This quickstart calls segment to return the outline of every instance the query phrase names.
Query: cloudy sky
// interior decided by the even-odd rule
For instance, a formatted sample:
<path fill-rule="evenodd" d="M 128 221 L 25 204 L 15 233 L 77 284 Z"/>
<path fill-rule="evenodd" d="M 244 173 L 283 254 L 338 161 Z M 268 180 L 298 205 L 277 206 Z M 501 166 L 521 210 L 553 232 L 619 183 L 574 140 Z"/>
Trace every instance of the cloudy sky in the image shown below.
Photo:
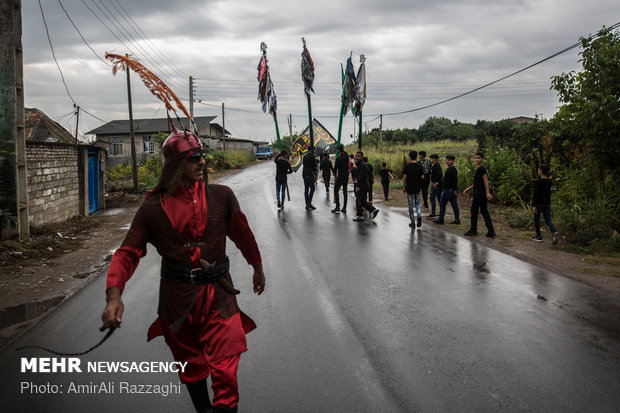
<path fill-rule="evenodd" d="M 112 75 L 111 67 L 104 59 L 105 52 L 133 55 L 159 76 L 183 99 L 189 98 L 189 76 L 196 78 L 194 111 L 196 116 L 214 115 L 221 125 L 221 106 L 224 102 L 226 128 L 236 137 L 270 141 L 276 136 L 272 117 L 262 113 L 257 96 L 256 67 L 260 57 L 260 42 L 267 42 L 271 74 L 278 97 L 278 120 L 282 136 L 288 134 L 288 114 L 292 115 L 293 132 L 303 130 L 308 123 L 307 105 L 300 76 L 301 36 L 305 38 L 315 65 L 315 93 L 312 97 L 313 115 L 336 136 L 340 103 L 340 66 L 352 52 L 356 71 L 361 53 L 366 56 L 368 95 L 364 109 L 364 128 L 378 128 L 378 115 L 383 114 L 383 129 L 416 128 L 430 116 L 440 116 L 472 123 L 479 119 L 498 120 L 512 117 L 541 115 L 548 119 L 554 115 L 558 102 L 555 92 L 549 90 L 551 76 L 579 69 L 577 48 L 487 88 L 451 102 L 406 114 L 395 113 L 423 107 L 477 88 L 537 62 L 577 42 L 581 38 L 620 21 L 620 11 L 616 0 L 358 0 L 354 2 L 327 0 L 263 0 L 39 0 L 26 0 L 22 0 L 24 65 L 26 106 L 39 108 L 73 132 L 75 128 L 74 102 L 89 113 L 80 114 L 79 131 L 81 135 L 107 121 L 128 118 L 125 74 Z M 165 117 L 165 109 L 134 75 L 132 87 L 135 118 Z M 355 124 L 349 113 L 345 118 L 342 137 L 348 143 Z M 44 14 L 50 38 L 67 90 L 54 60 L 43 21 Z"/>

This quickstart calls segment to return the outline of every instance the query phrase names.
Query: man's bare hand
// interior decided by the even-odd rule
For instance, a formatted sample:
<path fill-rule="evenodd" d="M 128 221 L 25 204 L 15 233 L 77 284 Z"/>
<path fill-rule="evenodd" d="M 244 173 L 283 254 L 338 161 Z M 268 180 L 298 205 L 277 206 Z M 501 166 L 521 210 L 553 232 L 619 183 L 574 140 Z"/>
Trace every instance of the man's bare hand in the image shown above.
<path fill-rule="evenodd" d="M 266 281 L 264 273 L 261 265 L 254 266 L 253 281 L 253 290 L 255 294 L 261 295 L 265 288 Z"/>
<path fill-rule="evenodd" d="M 117 287 L 112 287 L 107 291 L 106 298 L 107 304 L 102 315 L 102 320 L 103 324 L 100 328 L 100 331 L 110 328 L 120 328 L 122 321 L 122 317 L 124 310 L 124 305 L 121 296 L 121 290 Z"/>

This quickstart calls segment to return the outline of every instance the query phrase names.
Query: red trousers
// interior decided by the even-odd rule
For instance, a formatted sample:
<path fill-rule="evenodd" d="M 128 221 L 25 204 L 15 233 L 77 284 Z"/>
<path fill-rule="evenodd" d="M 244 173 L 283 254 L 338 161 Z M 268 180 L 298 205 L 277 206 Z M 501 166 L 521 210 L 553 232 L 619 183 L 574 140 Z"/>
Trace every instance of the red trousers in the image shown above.
<path fill-rule="evenodd" d="M 179 371 L 180 380 L 184 383 L 192 383 L 211 376 L 214 406 L 231 408 L 237 406 L 239 399 L 237 378 L 238 366 L 241 354 L 247 350 L 246 333 L 256 327 L 251 319 L 241 312 L 225 319 L 213 308 L 214 298 L 214 293 L 212 285 L 206 285 L 197 296 L 195 304 L 182 325 L 176 332 L 166 326 L 166 322 L 162 318 L 158 318 L 149 331 L 149 340 L 158 335 L 163 335 L 176 361 L 187 362 L 184 371 Z"/>

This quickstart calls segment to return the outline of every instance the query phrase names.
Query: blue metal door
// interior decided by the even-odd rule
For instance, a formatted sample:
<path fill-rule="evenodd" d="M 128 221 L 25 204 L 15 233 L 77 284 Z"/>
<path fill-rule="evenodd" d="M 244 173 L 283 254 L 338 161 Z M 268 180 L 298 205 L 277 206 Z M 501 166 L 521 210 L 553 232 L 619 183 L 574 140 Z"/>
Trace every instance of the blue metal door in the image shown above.
<path fill-rule="evenodd" d="M 99 192 L 99 165 L 98 158 L 96 150 L 89 150 L 88 157 L 88 195 L 89 215 L 98 210 Z"/>

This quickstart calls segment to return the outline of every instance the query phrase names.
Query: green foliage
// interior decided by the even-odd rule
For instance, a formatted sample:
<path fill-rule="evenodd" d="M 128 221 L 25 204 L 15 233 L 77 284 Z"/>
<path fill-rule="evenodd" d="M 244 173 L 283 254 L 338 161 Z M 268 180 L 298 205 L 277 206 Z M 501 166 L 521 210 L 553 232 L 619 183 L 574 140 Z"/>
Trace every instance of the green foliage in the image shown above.
<path fill-rule="evenodd" d="M 216 150 L 210 153 L 210 158 L 207 159 L 207 165 L 215 170 L 232 169 L 239 169 L 253 162 L 255 159 L 254 155 L 246 151 L 240 151 L 230 150 L 228 151 Z"/>
<path fill-rule="evenodd" d="M 618 31 L 610 31 L 604 28 L 596 35 L 581 39 L 583 50 L 580 54 L 583 71 L 564 73 L 552 79 L 552 88 L 557 91 L 560 101 L 563 105 L 556 116 L 561 127 L 560 140 L 567 149 L 591 154 L 596 166 L 600 168 L 609 168 L 611 173 L 620 174 L 620 168 L 617 161 L 620 156 L 620 118 L 618 114 L 620 110 L 620 36 Z"/>
<path fill-rule="evenodd" d="M 106 172 L 108 180 L 114 182 L 119 180 L 124 177 L 132 175 L 132 169 L 131 165 L 121 164 L 120 164 L 107 168 Z"/>
<path fill-rule="evenodd" d="M 601 178 L 596 169 L 586 164 L 578 168 L 571 168 L 560 174 L 558 189 L 552 196 L 552 207 L 556 222 L 569 241 L 584 246 L 589 246 L 596 240 L 609 240 L 620 228 L 620 186 L 617 181 L 609 176 Z"/>

